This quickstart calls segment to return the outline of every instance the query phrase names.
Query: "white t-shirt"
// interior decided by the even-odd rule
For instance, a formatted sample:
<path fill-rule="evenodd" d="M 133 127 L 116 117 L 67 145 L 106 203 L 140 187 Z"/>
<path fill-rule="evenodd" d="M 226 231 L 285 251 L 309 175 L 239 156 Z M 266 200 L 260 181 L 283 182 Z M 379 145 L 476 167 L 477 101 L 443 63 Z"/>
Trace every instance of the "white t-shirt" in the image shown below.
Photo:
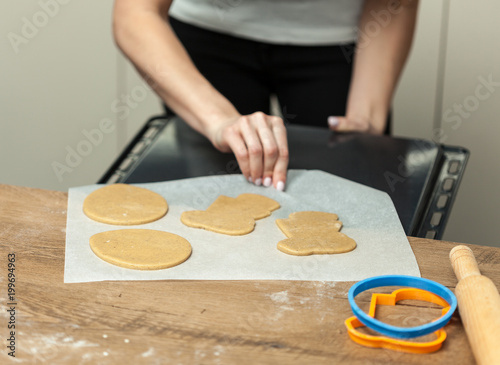
<path fill-rule="evenodd" d="M 171 6 L 170 15 L 176 19 L 203 28 L 255 40 L 272 43 L 300 45 L 330 45 L 354 42 L 357 37 L 357 25 L 364 0 L 174 0 Z"/>

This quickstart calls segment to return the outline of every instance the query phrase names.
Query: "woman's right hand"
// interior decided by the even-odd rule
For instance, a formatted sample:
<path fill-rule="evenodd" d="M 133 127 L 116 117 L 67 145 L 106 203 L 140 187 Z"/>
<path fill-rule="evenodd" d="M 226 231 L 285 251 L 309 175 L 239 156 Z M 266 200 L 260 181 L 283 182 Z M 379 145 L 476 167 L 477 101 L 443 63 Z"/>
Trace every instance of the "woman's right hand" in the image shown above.
<path fill-rule="evenodd" d="M 286 130 L 282 118 L 275 116 L 271 116 L 261 112 L 257 112 L 249 115 L 238 116 L 218 127 L 212 134 L 212 142 L 216 148 L 223 152 L 233 152 L 236 158 L 243 175 L 251 182 L 257 185 L 273 186 L 278 190 L 282 191 L 285 187 L 289 155 Z"/>

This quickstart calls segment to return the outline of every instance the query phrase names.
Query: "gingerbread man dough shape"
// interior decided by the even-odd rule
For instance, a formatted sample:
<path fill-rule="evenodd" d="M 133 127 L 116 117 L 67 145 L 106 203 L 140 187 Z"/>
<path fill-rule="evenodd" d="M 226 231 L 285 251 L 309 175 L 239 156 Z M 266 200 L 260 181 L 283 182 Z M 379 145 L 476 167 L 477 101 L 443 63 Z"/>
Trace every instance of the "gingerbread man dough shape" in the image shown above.
<path fill-rule="evenodd" d="M 288 238 L 279 242 L 277 247 L 281 251 L 288 254 L 302 256 L 316 254 L 332 254 L 349 252 L 355 249 L 357 245 L 355 241 L 343 233 L 339 232 L 342 227 L 342 223 L 336 214 L 330 213 L 310 211 L 291 213 L 287 219 L 277 219 L 276 224 Z"/>
<path fill-rule="evenodd" d="M 256 194 L 248 194 L 242 194 L 235 198 L 228 197 L 223 195 L 219 196 L 205 211 L 199 210 L 183 212 L 181 216 L 181 222 L 190 227 L 197 228 L 201 228 L 218 233 L 230 235 L 242 235 L 247 234 L 253 231 L 255 226 L 255 220 L 261 219 L 269 216 L 271 212 L 279 208 L 280 204 L 272 199 Z"/>

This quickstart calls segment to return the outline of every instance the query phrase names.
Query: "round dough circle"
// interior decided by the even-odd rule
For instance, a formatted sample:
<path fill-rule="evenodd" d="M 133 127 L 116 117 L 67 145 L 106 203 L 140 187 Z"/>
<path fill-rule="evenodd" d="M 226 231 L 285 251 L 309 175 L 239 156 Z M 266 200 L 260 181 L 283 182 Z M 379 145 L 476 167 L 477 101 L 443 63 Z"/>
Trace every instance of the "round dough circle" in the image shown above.
<path fill-rule="evenodd" d="M 135 225 L 149 223 L 161 218 L 168 212 L 168 205 L 165 199 L 160 195 L 147 189 L 125 184 L 113 184 L 99 188 L 88 195 L 84 201 L 83 206 L 84 213 L 90 218 L 96 221 L 109 224 L 120 225 Z"/>
<path fill-rule="evenodd" d="M 90 246 L 92 250 L 98 257 L 107 262 L 121 267 L 139 270 L 156 270 L 168 268 L 181 264 L 190 257 L 192 250 L 190 243 L 182 237 L 175 234 L 161 231 L 145 229 L 123 229 L 98 233 L 90 237 Z"/>

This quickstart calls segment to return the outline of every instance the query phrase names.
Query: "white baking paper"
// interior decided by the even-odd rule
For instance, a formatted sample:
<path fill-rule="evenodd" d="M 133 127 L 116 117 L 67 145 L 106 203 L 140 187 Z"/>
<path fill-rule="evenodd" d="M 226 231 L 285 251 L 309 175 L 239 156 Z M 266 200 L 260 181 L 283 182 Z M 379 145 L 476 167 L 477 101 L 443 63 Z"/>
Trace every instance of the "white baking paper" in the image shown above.
<path fill-rule="evenodd" d="M 390 197 L 384 192 L 320 171 L 289 170 L 286 191 L 281 193 L 273 188 L 258 187 L 249 183 L 240 175 L 221 175 L 155 183 L 135 184 L 156 192 L 163 196 L 169 204 L 169 210 L 166 216 L 155 222 L 138 226 L 116 226 L 93 221 L 82 212 L 84 197 L 102 185 L 91 185 L 69 189 L 64 282 L 69 283 L 114 280 L 295 280 L 330 281 L 356 281 L 378 275 L 395 274 L 421 276 L 417 263 Z M 161 230 L 177 234 L 188 240 L 192 246 L 192 255 L 187 261 L 175 267 L 154 271 L 142 271 L 117 267 L 98 258 L 90 249 L 89 238 L 94 234 L 105 231 L 129 228 L 139 228 Z M 357 249 L 347 253 L 330 255 L 292 256 L 277 250 L 277 243 L 286 237 L 275 224 L 276 218 L 286 218 L 291 212 L 313 210 L 336 213 L 343 224 L 342 232 L 353 238 L 357 243 Z M 230 236 L 184 226 L 180 220 L 181 213 L 187 210 L 206 209 L 220 194 L 235 197 L 242 193 L 255 193 L 267 196 L 280 202 L 281 208 L 273 212 L 271 216 L 257 221 L 255 231 L 243 236 Z"/>

